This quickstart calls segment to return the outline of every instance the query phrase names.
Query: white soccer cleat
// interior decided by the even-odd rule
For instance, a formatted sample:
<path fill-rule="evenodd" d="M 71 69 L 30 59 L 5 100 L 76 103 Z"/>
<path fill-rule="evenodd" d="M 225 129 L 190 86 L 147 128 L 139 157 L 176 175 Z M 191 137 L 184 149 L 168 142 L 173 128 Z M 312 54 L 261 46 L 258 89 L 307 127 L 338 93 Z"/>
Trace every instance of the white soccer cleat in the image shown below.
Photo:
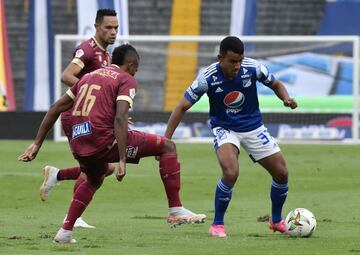
<path fill-rule="evenodd" d="M 204 223 L 206 218 L 206 214 L 196 214 L 189 210 L 183 207 L 172 207 L 174 208 L 169 208 L 169 213 L 167 221 L 170 226 L 171 227 L 175 227 L 182 224 L 195 224 Z"/>
<path fill-rule="evenodd" d="M 88 224 L 84 221 L 82 217 L 78 217 L 80 218 L 77 218 L 74 224 L 74 227 L 77 228 L 95 228 L 97 227 Z M 67 218 L 67 214 L 66 214 L 63 220 L 63 222 L 64 224 Z"/>
<path fill-rule="evenodd" d="M 51 166 L 46 166 L 43 168 L 44 180 L 40 188 L 40 197 L 42 201 L 46 201 L 47 198 L 49 193 L 59 182 L 57 179 L 57 175 L 59 171 L 59 169 Z"/>
<path fill-rule="evenodd" d="M 68 243 L 73 244 L 71 243 L 76 243 L 76 240 L 72 238 L 72 231 L 70 230 L 66 230 L 62 228 L 60 228 L 60 229 L 57 233 L 53 240 L 54 243 Z"/>
<path fill-rule="evenodd" d="M 84 221 L 82 217 L 80 217 L 76 219 L 74 226 L 76 228 L 97 228 L 94 226 L 90 225 Z"/>

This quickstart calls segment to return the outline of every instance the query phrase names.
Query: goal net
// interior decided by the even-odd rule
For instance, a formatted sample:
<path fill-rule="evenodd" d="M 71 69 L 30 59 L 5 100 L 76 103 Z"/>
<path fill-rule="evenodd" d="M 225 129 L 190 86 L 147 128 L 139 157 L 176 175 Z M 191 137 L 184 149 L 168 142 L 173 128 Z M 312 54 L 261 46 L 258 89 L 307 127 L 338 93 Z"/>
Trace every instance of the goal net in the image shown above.
<path fill-rule="evenodd" d="M 292 111 L 284 107 L 281 102 L 270 89 L 261 84 L 257 84 L 260 106 L 265 124 L 273 136 L 281 140 L 292 141 L 359 141 L 359 37 L 355 36 L 242 36 L 245 46 L 245 56 L 254 58 L 265 64 L 274 75 L 285 84 L 291 96 L 297 99 L 299 106 L 296 110 Z M 163 135 L 166 127 L 166 123 L 170 113 L 201 69 L 217 61 L 218 45 L 225 36 L 128 36 L 119 38 L 114 46 L 125 42 L 130 43 L 138 50 L 140 57 L 140 65 L 136 78 L 139 84 L 139 88 L 131 115 L 135 123 L 133 128 Z M 208 101 L 205 94 L 199 102 L 195 104 L 185 116 L 183 122 L 176 131 L 175 137 L 192 141 L 197 141 L 211 137 L 208 121 Z M 73 35 L 56 35 L 55 40 L 55 97 L 59 98 L 68 88 L 59 81 L 61 73 L 71 60 L 74 47 L 80 42 L 89 38 L 83 36 Z M 55 141 L 66 140 L 59 122 L 55 126 L 54 137 Z"/>

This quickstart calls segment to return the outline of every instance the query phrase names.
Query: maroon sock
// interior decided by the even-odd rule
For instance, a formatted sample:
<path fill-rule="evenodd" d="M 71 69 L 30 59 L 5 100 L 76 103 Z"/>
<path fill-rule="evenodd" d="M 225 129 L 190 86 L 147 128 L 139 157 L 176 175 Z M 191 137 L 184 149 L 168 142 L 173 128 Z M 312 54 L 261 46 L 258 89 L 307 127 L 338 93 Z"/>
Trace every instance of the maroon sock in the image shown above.
<path fill-rule="evenodd" d="M 178 161 L 176 152 L 168 152 L 170 153 L 165 153 L 161 155 L 159 164 L 160 168 L 160 173 L 166 193 L 168 199 L 168 203 L 169 207 L 175 207 L 182 206 L 179 193 L 180 189 L 180 164 Z"/>
<path fill-rule="evenodd" d="M 73 168 L 60 169 L 58 173 L 57 178 L 59 181 L 64 180 L 77 180 L 81 172 L 80 167 L 71 167 Z"/>
<path fill-rule="evenodd" d="M 80 217 L 92 199 L 97 189 L 96 187 L 86 180 L 84 180 L 79 186 L 76 190 L 74 194 L 65 221 L 62 228 L 66 230 L 72 230 L 75 222 L 78 217 Z"/>
<path fill-rule="evenodd" d="M 74 195 L 77 189 L 86 179 L 86 177 L 82 177 L 81 174 L 77 179 L 74 185 L 73 190 Z"/>

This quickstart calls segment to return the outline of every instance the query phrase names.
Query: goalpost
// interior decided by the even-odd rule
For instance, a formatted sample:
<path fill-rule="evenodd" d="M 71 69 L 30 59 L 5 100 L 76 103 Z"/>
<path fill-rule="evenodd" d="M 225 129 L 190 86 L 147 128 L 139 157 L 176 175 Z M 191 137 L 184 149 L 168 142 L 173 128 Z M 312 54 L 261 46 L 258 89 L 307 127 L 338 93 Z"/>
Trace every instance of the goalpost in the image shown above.
<path fill-rule="evenodd" d="M 282 106 L 280 101 L 267 89 L 263 86 L 258 86 L 260 106 L 266 126 L 275 130 L 271 133 L 280 140 L 300 142 L 307 141 L 314 141 L 318 142 L 331 141 L 360 142 L 359 133 L 359 99 L 360 41 L 358 36 L 240 36 L 241 40 L 245 43 L 245 56 L 254 58 L 267 65 L 271 72 L 285 84 L 290 94 L 296 98 L 299 104 L 298 110 L 290 111 Z M 172 110 L 175 103 L 182 96 L 184 91 L 202 68 L 216 61 L 219 42 L 226 36 L 154 36 L 132 35 L 118 38 L 116 45 L 126 42 L 133 44 L 137 49 L 140 55 L 140 67 L 136 77 L 139 82 L 139 90 L 135 102 L 134 112 L 141 123 L 139 127 L 149 122 L 159 124 L 155 127 L 150 128 L 156 132 L 164 129 L 164 118 Z M 68 88 L 60 82 L 61 72 L 71 60 L 71 54 L 76 44 L 89 38 L 84 36 L 74 35 L 55 35 L 55 99 L 59 98 Z M 192 109 L 188 122 L 197 124 L 204 121 L 208 107 L 205 95 Z M 61 131 L 61 125 L 59 121 L 55 124 L 54 135 L 54 141 L 63 141 L 67 139 Z M 181 135 L 188 137 L 194 130 L 194 126 L 182 130 L 180 125 Z M 196 129 L 195 131 L 199 133 L 206 132 L 201 129 Z"/>

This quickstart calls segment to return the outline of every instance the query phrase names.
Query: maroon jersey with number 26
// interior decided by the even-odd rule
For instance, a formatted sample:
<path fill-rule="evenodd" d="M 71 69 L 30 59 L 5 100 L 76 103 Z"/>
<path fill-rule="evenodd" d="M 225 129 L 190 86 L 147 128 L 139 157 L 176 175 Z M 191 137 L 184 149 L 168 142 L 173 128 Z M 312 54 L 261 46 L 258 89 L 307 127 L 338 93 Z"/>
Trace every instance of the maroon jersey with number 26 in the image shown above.
<path fill-rule="evenodd" d="M 137 91 L 137 82 L 133 76 L 123 71 L 117 65 L 111 65 L 110 67 L 102 68 L 94 71 L 85 75 L 73 86 L 66 92 L 74 101 L 74 103 L 71 114 L 73 117 L 62 119 L 62 124 L 69 141 L 73 153 L 75 157 L 80 157 L 89 156 L 101 151 L 112 145 L 115 139 L 114 130 L 114 120 L 116 112 L 116 102 L 119 100 L 126 100 L 131 108 Z"/>

